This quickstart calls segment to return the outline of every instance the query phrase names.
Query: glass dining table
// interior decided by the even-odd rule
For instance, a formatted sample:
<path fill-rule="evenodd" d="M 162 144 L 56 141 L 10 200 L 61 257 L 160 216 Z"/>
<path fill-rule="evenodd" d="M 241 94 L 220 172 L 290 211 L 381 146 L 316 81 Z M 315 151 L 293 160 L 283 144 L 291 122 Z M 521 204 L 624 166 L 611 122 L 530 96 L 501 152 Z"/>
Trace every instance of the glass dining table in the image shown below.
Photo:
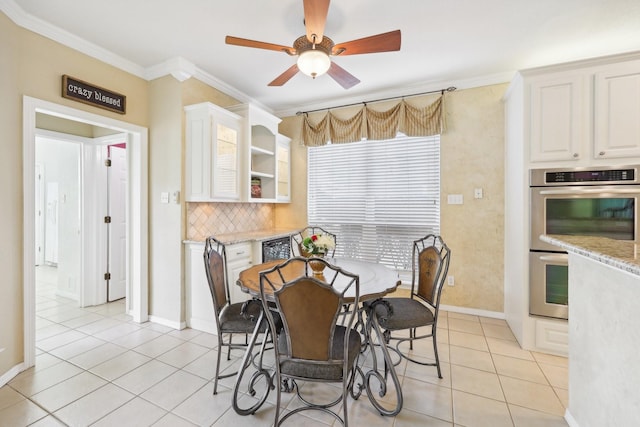
<path fill-rule="evenodd" d="M 353 398 L 357 399 L 363 391 L 367 393 L 369 400 L 381 415 L 394 416 L 400 412 L 403 402 L 401 386 L 382 330 L 375 315 L 371 315 L 374 305 L 381 303 L 380 298 L 396 289 L 401 283 L 397 273 L 385 266 L 377 263 L 348 258 L 326 258 L 330 263 L 359 276 L 360 286 L 358 317 L 356 328 L 363 336 L 363 345 L 357 368 L 357 374 L 350 391 Z M 270 391 L 276 386 L 273 382 L 274 372 L 265 361 L 269 357 L 267 345 L 272 343 L 265 333 L 260 344 L 257 339 L 265 329 L 267 323 L 263 313 L 261 312 L 246 350 L 234 384 L 232 406 L 239 415 L 253 415 L 266 400 Z M 256 300 L 260 300 L 260 274 L 285 260 L 276 260 L 253 266 L 241 272 L 236 284 Z M 282 283 L 288 282 L 301 275 L 301 271 L 291 270 L 283 272 Z M 389 390 L 395 391 L 395 399 L 389 397 Z M 349 303 L 349 290 L 345 295 Z M 287 389 L 286 383 L 279 386 Z M 393 386 L 388 385 L 389 378 Z M 354 289 L 351 299 L 356 294 Z M 340 283 L 333 285 L 339 287 Z"/>

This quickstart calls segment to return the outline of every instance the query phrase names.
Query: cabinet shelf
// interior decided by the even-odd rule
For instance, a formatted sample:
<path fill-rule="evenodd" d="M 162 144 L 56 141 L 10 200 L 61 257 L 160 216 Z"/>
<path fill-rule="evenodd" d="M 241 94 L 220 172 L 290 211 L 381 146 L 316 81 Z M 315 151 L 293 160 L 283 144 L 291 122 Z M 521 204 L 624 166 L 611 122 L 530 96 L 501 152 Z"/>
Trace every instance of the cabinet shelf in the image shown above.
<path fill-rule="evenodd" d="M 269 156 L 273 156 L 275 153 L 272 151 L 264 149 L 260 147 L 255 146 L 251 146 L 251 153 L 254 154 L 259 154 Z"/>
<path fill-rule="evenodd" d="M 269 178 L 274 178 L 274 175 L 272 174 L 259 172 L 255 171 L 251 171 L 251 175 L 252 177 Z"/>

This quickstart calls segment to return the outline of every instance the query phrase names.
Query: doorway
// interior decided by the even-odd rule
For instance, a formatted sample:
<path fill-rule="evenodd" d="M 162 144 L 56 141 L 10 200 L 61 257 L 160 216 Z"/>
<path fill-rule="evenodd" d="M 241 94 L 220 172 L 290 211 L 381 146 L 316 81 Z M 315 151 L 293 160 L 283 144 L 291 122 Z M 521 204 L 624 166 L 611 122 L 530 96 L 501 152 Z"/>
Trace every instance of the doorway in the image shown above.
<path fill-rule="evenodd" d="M 24 363 L 26 368 L 35 365 L 35 281 L 36 249 L 35 240 L 36 219 L 35 213 L 36 189 L 36 164 L 35 157 L 36 119 L 38 114 L 70 120 L 81 125 L 96 126 L 125 134 L 127 146 L 127 177 L 126 192 L 127 196 L 126 213 L 128 220 L 126 226 L 126 271 L 127 281 L 130 285 L 126 292 L 126 312 L 132 316 L 134 321 L 140 323 L 148 320 L 148 229 L 147 221 L 148 201 L 147 189 L 148 171 L 148 132 L 146 128 L 42 100 L 23 96 L 23 184 L 24 200 L 23 204 L 24 218 L 23 268 L 24 284 Z M 85 280 L 84 272 L 97 268 L 99 262 L 98 257 L 84 256 L 86 247 L 95 244 L 92 240 L 99 235 L 99 224 L 89 221 L 82 224 L 81 253 L 81 280 Z M 87 164 L 98 162 L 99 155 L 83 152 L 83 160 Z M 87 166 L 83 173 L 93 168 Z"/>
<path fill-rule="evenodd" d="M 38 113 L 37 117 L 36 152 L 36 221 L 41 217 L 42 226 L 36 225 L 36 265 L 47 265 L 50 275 L 55 271 L 57 295 L 76 301 L 80 307 L 98 305 L 126 297 L 126 206 L 127 182 L 126 135 L 120 132 L 107 136 L 93 136 L 112 131 L 94 126 L 80 126 L 75 122 L 45 115 Z M 82 248 L 82 232 L 95 226 L 100 233 L 87 240 L 88 245 Z M 89 264 L 85 266 L 81 254 L 87 259 L 96 259 L 96 270 Z M 44 259 L 38 259 L 38 251 L 44 252 Z M 85 133 L 91 136 L 71 134 L 65 132 Z M 39 191 L 43 191 L 45 196 L 38 196 Z M 63 131 L 50 131 L 52 127 Z M 89 161 L 95 157 L 97 161 Z"/>

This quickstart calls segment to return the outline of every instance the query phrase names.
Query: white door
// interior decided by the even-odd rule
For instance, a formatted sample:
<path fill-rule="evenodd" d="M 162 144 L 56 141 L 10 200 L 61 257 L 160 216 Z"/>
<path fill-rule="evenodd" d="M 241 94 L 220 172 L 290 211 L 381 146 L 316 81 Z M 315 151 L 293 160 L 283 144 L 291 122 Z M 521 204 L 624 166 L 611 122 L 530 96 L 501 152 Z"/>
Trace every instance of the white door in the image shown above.
<path fill-rule="evenodd" d="M 111 165 L 108 169 L 108 211 L 112 221 L 109 225 L 108 252 L 108 269 L 110 276 L 108 287 L 107 300 L 112 301 L 126 297 L 126 250 L 127 246 L 126 235 L 126 201 L 127 179 L 127 163 L 126 150 L 123 145 L 111 145 L 109 148 Z"/>
<path fill-rule="evenodd" d="M 59 223 L 58 219 L 59 215 L 58 182 L 52 182 L 47 184 L 46 189 L 45 242 L 45 262 L 54 265 L 58 264 L 58 239 Z"/>

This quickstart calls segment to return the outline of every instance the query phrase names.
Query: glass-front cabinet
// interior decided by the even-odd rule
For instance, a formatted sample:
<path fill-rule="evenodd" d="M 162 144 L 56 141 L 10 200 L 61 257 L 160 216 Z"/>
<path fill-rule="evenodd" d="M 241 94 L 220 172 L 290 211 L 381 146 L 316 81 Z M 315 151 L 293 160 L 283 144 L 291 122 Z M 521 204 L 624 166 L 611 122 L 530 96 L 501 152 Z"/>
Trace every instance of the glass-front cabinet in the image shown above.
<path fill-rule="evenodd" d="M 227 110 L 210 103 L 202 103 L 185 107 L 186 115 L 186 122 L 185 197 L 185 201 L 240 201 L 242 197 L 240 181 L 241 177 L 240 157 L 242 137 L 242 117 Z"/>
<path fill-rule="evenodd" d="M 185 197 L 187 202 L 249 202 L 282 203 L 290 202 L 290 139 L 278 133 L 279 118 L 251 104 L 243 104 L 225 108 L 206 102 L 185 107 L 186 119 Z"/>

